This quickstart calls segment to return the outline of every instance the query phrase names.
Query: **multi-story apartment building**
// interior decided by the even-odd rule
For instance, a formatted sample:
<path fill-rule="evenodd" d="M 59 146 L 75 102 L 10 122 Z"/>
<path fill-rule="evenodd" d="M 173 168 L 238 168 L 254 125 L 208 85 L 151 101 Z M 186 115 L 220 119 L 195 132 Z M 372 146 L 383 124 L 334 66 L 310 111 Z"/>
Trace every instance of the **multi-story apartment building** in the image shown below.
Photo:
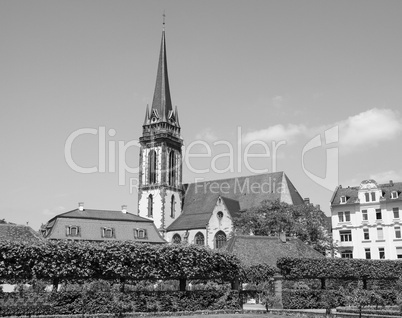
<path fill-rule="evenodd" d="M 402 259 L 402 237 L 401 233 L 402 223 L 401 215 L 402 203 L 402 182 L 395 183 L 391 181 L 385 184 L 379 184 L 374 180 L 366 180 L 361 182 L 360 186 L 343 188 L 341 185 L 337 187 L 331 199 L 331 217 L 333 234 L 333 238 L 339 248 L 336 256 L 344 258 L 381 259 Z"/>

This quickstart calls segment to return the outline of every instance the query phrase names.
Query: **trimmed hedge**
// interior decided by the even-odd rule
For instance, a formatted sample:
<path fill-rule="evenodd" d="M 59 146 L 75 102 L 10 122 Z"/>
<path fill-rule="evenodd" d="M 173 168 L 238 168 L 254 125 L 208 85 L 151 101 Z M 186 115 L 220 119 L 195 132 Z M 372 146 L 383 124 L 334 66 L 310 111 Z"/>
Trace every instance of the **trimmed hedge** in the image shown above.
<path fill-rule="evenodd" d="M 241 273 L 240 278 L 241 281 L 247 283 L 258 283 L 266 281 L 270 281 L 274 275 L 279 273 L 279 270 L 277 268 L 267 264 L 257 264 L 259 265 L 255 265 L 247 266 L 243 265 Z"/>
<path fill-rule="evenodd" d="M 35 243 L 30 243 L 3 241 L 0 245 L 0 281 L 11 283 L 21 281 L 28 281 L 34 278 L 41 279 L 86 279 L 91 278 L 114 279 L 150 280 L 183 279 L 197 279 L 201 278 L 231 280 L 240 275 L 241 268 L 239 260 L 234 256 L 225 252 L 213 251 L 207 248 L 193 245 L 158 245 L 142 244 L 126 241 L 96 242 L 47 241 Z"/>
<path fill-rule="evenodd" d="M 354 259 L 330 258 L 294 258 L 284 257 L 277 260 L 277 266 L 280 270 L 281 274 L 287 279 L 316 278 L 359 279 L 398 279 L 402 272 L 402 261 L 398 260 L 376 260 Z"/>
<path fill-rule="evenodd" d="M 240 310 L 240 306 L 239 291 L 232 291 L 204 290 L 206 291 L 164 292 L 135 292 L 123 293 L 114 291 L 112 292 L 87 292 L 73 291 L 53 293 L 32 294 L 28 293 L 21 295 L 18 293 L 13 293 L 9 294 L 0 300 L 0 316 L 38 315 L 82 314 L 109 313 L 117 314 L 129 312 L 169 312 L 211 310 Z"/>
<path fill-rule="evenodd" d="M 328 307 L 333 308 L 341 306 L 346 306 L 347 301 L 344 294 L 344 291 L 340 290 L 322 290 L 318 289 L 312 290 L 304 289 L 294 290 L 284 289 L 282 293 L 283 305 L 285 309 L 324 309 Z M 396 301 L 396 291 L 386 290 L 377 290 L 374 292 L 378 297 L 371 298 L 371 305 L 374 305 L 378 307 L 395 305 Z"/>

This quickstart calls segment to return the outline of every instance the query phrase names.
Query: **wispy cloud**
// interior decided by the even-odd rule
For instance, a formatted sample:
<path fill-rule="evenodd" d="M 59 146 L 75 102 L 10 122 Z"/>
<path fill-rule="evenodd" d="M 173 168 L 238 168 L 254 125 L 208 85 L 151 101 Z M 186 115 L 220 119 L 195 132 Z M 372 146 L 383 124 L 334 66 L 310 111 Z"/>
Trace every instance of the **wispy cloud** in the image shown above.
<path fill-rule="evenodd" d="M 218 138 L 215 132 L 209 127 L 207 127 L 197 134 L 196 133 L 195 139 L 200 140 L 207 142 L 214 142 L 214 141 L 218 140 Z"/>
<path fill-rule="evenodd" d="M 282 108 L 284 99 L 282 96 L 276 96 L 272 98 L 272 104 L 275 108 L 279 109 Z"/>
<path fill-rule="evenodd" d="M 57 206 L 59 207 L 51 208 L 47 208 L 42 211 L 42 214 L 49 216 L 53 216 L 55 215 L 66 211 L 66 208 L 62 206 Z"/>
<path fill-rule="evenodd" d="M 289 124 L 286 126 L 280 124 L 272 126 L 265 129 L 254 131 L 249 132 L 244 134 L 242 138 L 243 142 L 248 143 L 258 140 L 267 142 L 270 141 L 280 141 L 284 140 L 288 143 L 291 143 L 296 140 L 297 137 L 306 133 L 307 128 L 303 125 L 297 125 Z"/>
<path fill-rule="evenodd" d="M 371 173 L 368 179 L 373 179 L 379 183 L 387 183 L 391 180 L 397 181 L 398 180 L 402 180 L 402 170 L 398 171 L 392 170 L 387 170 L 389 171 L 384 171 L 372 174 Z"/>

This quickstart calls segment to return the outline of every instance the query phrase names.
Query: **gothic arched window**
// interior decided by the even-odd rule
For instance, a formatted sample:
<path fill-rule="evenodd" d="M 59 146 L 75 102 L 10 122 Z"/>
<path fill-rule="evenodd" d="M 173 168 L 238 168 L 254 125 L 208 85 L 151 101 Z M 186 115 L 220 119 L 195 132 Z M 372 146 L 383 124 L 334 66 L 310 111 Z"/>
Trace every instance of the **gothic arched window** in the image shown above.
<path fill-rule="evenodd" d="M 216 233 L 215 238 L 215 248 L 218 249 L 222 247 L 226 244 L 227 239 L 226 238 L 226 234 L 222 231 L 220 231 Z"/>
<path fill-rule="evenodd" d="M 173 243 L 176 244 L 180 244 L 181 242 L 181 236 L 178 234 L 174 234 L 172 240 Z"/>
<path fill-rule="evenodd" d="M 200 232 L 198 232 L 195 236 L 195 244 L 198 245 L 205 245 L 205 240 L 204 235 Z"/>
<path fill-rule="evenodd" d="M 171 197 L 170 207 L 171 205 L 171 211 L 170 215 L 172 219 L 173 218 L 175 217 L 175 197 L 173 194 Z"/>
<path fill-rule="evenodd" d="M 169 161 L 168 178 L 168 183 L 170 186 L 174 186 L 175 184 L 175 155 L 174 151 L 171 151 L 169 154 Z"/>
<path fill-rule="evenodd" d="M 148 217 L 153 217 L 153 197 L 151 193 L 148 197 Z"/>
<path fill-rule="evenodd" d="M 149 165 L 148 163 L 149 171 L 149 184 L 153 184 L 156 183 L 156 179 L 157 163 L 157 158 L 155 150 L 151 150 L 149 153 Z"/>

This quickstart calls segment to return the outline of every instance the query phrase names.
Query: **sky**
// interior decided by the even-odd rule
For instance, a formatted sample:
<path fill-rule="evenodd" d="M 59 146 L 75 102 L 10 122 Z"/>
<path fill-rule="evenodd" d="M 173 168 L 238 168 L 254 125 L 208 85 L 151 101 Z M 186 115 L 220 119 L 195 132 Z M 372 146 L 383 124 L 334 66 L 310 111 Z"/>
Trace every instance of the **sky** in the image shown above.
<path fill-rule="evenodd" d="M 19 224 L 28 224 L 36 230 L 55 215 L 75 209 L 79 201 L 94 209 L 119 210 L 124 203 L 133 214 L 137 212 L 136 183 L 139 151 L 136 143 L 141 135 L 146 106 L 152 103 L 162 31 L 162 13 L 166 14 L 167 56 L 172 104 L 178 107 L 184 145 L 183 183 L 279 171 L 284 171 L 303 197 L 320 206 L 329 215 L 329 202 L 336 185 L 357 186 L 364 179 L 374 179 L 378 182 L 402 181 L 401 155 L 402 119 L 402 42 L 400 38 L 402 1 L 286 1 L 228 1 L 93 1 L 27 1 L 1 0 L 0 5 L 0 124 L 1 142 L 0 189 L 0 219 Z"/>

